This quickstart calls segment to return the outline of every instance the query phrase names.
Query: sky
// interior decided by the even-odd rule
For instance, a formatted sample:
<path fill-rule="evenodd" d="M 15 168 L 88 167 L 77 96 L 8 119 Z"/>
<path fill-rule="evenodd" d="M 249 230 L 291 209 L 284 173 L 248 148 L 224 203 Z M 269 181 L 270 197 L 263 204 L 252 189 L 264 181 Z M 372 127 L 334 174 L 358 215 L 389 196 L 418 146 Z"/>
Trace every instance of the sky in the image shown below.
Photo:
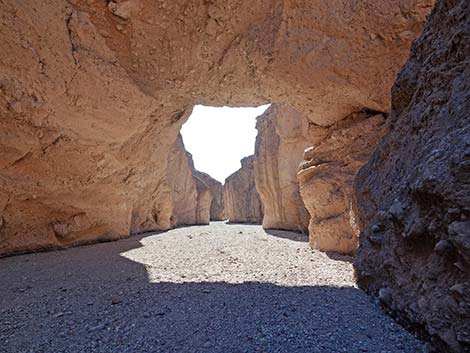
<path fill-rule="evenodd" d="M 186 150 L 192 154 L 196 169 L 206 173 L 223 183 L 225 179 L 241 167 L 240 160 L 245 157 L 253 154 L 257 132 L 256 127 L 256 118 L 264 112 L 270 105 L 265 105 L 257 107 L 242 108 L 222 107 L 211 107 L 196 105 L 189 119 L 183 126 L 181 132 Z"/>

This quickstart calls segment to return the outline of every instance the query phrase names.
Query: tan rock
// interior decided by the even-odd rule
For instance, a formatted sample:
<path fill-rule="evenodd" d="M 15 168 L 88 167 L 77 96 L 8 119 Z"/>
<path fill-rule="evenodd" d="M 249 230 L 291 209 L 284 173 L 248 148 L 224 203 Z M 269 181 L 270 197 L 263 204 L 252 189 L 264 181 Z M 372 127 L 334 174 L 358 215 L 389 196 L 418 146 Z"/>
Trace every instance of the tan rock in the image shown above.
<path fill-rule="evenodd" d="M 196 171 L 195 176 L 209 186 L 210 192 L 211 192 L 212 200 L 210 211 L 210 219 L 213 221 L 220 221 L 225 220 L 224 211 L 224 188 L 222 184 L 218 181 L 214 179 L 209 175 L 200 171 Z"/>
<path fill-rule="evenodd" d="M 133 233 L 170 228 L 173 201 L 167 181 L 168 155 L 179 131 L 194 104 L 243 106 L 280 101 L 304 113 L 311 123 L 327 127 L 352 112 L 365 108 L 387 111 L 390 105 L 389 91 L 397 71 L 406 58 L 412 37 L 418 34 L 432 0 L 369 0 L 365 2 L 321 1 L 232 1 L 228 2 L 116 0 L 108 7 L 107 2 L 74 0 L 26 1 L 4 0 L 0 9 L 0 53 L 0 200 L 6 200 L 1 209 L 0 255 L 49 247 L 62 247 L 102 239 L 116 239 Z"/>
<path fill-rule="evenodd" d="M 201 173 L 195 170 L 192 155 L 186 151 L 181 135 L 179 134 L 169 155 L 168 161 L 167 174 L 168 184 L 171 190 L 172 200 L 172 226 L 203 224 L 209 224 L 212 199 L 211 191 L 209 187 L 202 178 L 198 177 Z"/>
<path fill-rule="evenodd" d="M 198 183 L 193 174 L 192 156 L 185 149 L 181 135 L 179 135 L 169 155 L 167 172 L 168 176 L 167 178 L 173 200 L 172 221 L 172 226 L 185 225 L 192 225 L 197 223 L 198 195 Z"/>
<path fill-rule="evenodd" d="M 225 215 L 230 222 L 241 223 L 261 223 L 263 216 L 262 204 L 255 186 L 253 161 L 255 157 L 251 156 L 241 160 L 242 167 L 236 172 L 231 175 L 225 180 L 224 189 Z"/>
<path fill-rule="evenodd" d="M 263 204 L 264 214 L 262 224 L 264 228 L 270 228 L 303 231 L 307 231 L 310 217 L 301 199 L 297 177 L 298 166 L 303 156 L 304 149 L 312 144 L 309 138 L 309 124 L 304 115 L 285 105 L 273 104 L 262 116 L 258 117 L 256 127 L 259 133 L 256 140 L 254 166 L 256 186 Z"/>
<path fill-rule="evenodd" d="M 210 223 L 211 208 L 212 198 L 212 194 L 210 189 L 208 185 L 203 181 L 196 177 L 195 178 L 196 180 L 198 196 L 197 196 L 196 219 L 194 224 L 204 225 L 205 223 L 206 225 Z"/>
<path fill-rule="evenodd" d="M 383 115 L 371 115 L 367 113 L 354 113 L 342 121 L 327 129 L 328 135 L 314 146 L 306 150 L 297 175 L 300 185 L 300 190 L 304 203 L 310 214 L 309 235 L 310 243 L 313 248 L 325 251 L 332 251 L 349 254 L 354 253 L 358 245 L 359 230 L 355 224 L 355 217 L 351 205 L 353 191 L 352 187 L 356 173 L 368 160 L 377 144 L 386 132 Z"/>

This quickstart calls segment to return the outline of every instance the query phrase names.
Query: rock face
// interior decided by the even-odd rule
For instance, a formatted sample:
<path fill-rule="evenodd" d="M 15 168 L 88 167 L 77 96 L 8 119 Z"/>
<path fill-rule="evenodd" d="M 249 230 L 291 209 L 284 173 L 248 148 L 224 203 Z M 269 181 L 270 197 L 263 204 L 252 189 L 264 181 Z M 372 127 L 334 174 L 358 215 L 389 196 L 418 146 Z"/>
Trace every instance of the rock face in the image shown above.
<path fill-rule="evenodd" d="M 263 213 L 262 204 L 258 193 L 256 189 L 254 177 L 254 156 L 243 158 L 241 161 L 242 166 L 240 170 L 231 175 L 225 180 L 224 189 L 225 215 L 230 222 L 243 223 L 261 223 L 263 218 Z"/>
<path fill-rule="evenodd" d="M 298 182 L 296 177 L 298 166 L 302 158 L 304 149 L 312 144 L 309 138 L 309 124 L 304 115 L 285 105 L 273 104 L 264 114 L 257 118 L 257 123 L 256 127 L 258 131 L 255 148 L 254 168 L 256 187 L 263 205 L 264 213 L 262 225 L 266 228 L 283 229 L 301 231 L 306 231 L 310 217 L 304 205 L 300 195 Z"/>
<path fill-rule="evenodd" d="M 356 173 L 369 159 L 374 149 L 386 131 L 384 115 L 376 115 L 365 112 L 353 114 L 330 128 L 318 130 L 317 143 L 305 151 L 297 176 L 300 184 L 300 191 L 305 205 L 311 216 L 309 227 L 309 240 L 312 248 L 324 251 L 332 251 L 349 254 L 353 254 L 358 246 L 358 229 L 355 225 L 355 216 L 351 206 L 353 191 L 353 183 Z"/>
<path fill-rule="evenodd" d="M 207 225 L 210 223 L 211 209 L 212 199 L 213 199 L 211 191 L 208 185 L 203 181 L 196 177 L 195 176 L 196 182 L 198 195 L 197 199 L 196 216 L 195 222 L 191 224 Z"/>
<path fill-rule="evenodd" d="M 200 224 L 208 224 L 210 219 L 210 212 L 212 197 L 209 187 L 204 181 L 197 177 L 197 173 L 194 168 L 192 157 L 185 149 L 181 135 L 178 135 L 168 159 L 168 182 L 171 189 L 172 201 L 172 217 L 171 215 L 172 226 Z"/>
<path fill-rule="evenodd" d="M 389 91 L 397 71 L 406 59 L 411 40 L 418 34 L 432 0 L 369 0 L 358 2 L 300 0 L 292 3 L 280 0 L 254 2 L 237 0 L 228 2 L 121 0 L 110 1 L 84 0 L 17 1 L 3 0 L 0 9 L 0 116 L 0 255 L 51 247 L 62 247 L 103 239 L 115 239 L 134 233 L 171 227 L 173 197 L 167 179 L 168 156 L 179 131 L 194 104 L 247 106 L 272 102 L 282 102 L 305 114 L 310 123 L 328 126 L 363 108 L 388 112 L 390 103 Z"/>
<path fill-rule="evenodd" d="M 393 89 L 393 103 L 390 121 L 391 131 L 380 144 L 369 163 L 360 172 L 356 181 L 358 223 L 362 231 L 361 242 L 355 261 L 356 274 L 359 286 L 378 297 L 385 307 L 400 321 L 432 340 L 437 350 L 443 352 L 470 352 L 470 64 L 470 3 L 466 0 L 438 1 L 421 36 L 414 44 L 408 61 L 399 75 Z"/>
<path fill-rule="evenodd" d="M 225 220 L 224 209 L 224 188 L 222 184 L 218 181 L 214 179 L 209 175 L 200 171 L 196 171 L 195 174 L 196 177 L 204 182 L 209 187 L 212 198 L 212 201 L 210 211 L 210 220 L 215 221 L 220 221 Z"/>

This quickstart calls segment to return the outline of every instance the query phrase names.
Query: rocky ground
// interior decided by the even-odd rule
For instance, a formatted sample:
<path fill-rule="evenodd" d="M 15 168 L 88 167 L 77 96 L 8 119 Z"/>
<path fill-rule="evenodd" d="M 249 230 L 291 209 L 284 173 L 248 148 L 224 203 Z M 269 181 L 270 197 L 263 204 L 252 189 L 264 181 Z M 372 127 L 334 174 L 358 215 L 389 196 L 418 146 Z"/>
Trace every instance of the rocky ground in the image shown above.
<path fill-rule="evenodd" d="M 264 231 L 257 225 L 228 225 L 220 222 L 205 226 L 180 228 L 165 233 L 136 236 L 120 241 L 70 249 L 63 251 L 17 256 L 0 260 L 0 339 L 2 352 L 321 352 L 424 352 L 423 345 L 383 313 L 378 306 L 353 283 L 350 259 L 310 250 L 306 239 L 300 234 L 278 231 Z"/>

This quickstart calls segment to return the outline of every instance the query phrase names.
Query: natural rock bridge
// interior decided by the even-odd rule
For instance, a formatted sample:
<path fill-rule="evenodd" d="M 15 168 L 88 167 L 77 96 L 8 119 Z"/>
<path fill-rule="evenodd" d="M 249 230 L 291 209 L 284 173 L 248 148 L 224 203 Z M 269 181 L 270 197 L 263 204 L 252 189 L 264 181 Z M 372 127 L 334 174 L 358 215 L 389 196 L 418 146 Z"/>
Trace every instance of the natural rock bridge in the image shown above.
<path fill-rule="evenodd" d="M 470 3 L 466 0 L 260 1 L 70 0 L 33 1 L 0 0 L 0 257 L 133 237 L 116 243 L 1 259 L 2 287 L 0 334 L 8 351 L 48 351 L 177 350 L 211 351 L 232 350 L 249 351 L 335 351 L 348 350 L 419 351 L 423 345 L 382 315 L 374 303 L 352 284 L 351 264 L 328 258 L 317 250 L 354 255 L 355 282 L 379 302 L 383 310 L 437 351 L 464 352 L 470 351 L 470 86 Z M 268 103 L 272 105 L 258 120 L 255 154 L 243 160 L 242 169 L 228 178 L 224 186 L 195 169 L 178 133 L 195 105 L 253 106 Z M 208 219 L 259 222 L 264 229 L 218 224 L 201 229 L 176 227 L 208 223 Z M 293 241 L 286 230 L 308 234 L 308 244 Z M 143 335 L 163 326 L 162 340 Z M 199 331 L 186 340 L 176 336 L 190 332 L 188 324 Z M 171 311 L 143 310 L 145 302 Z M 243 343 L 228 334 L 229 327 L 236 329 Z M 176 280 L 179 274 L 193 276 L 197 281 Z M 366 329 L 346 323 L 363 319 Z M 299 267 L 284 278 L 291 261 Z M 244 273 L 233 272 L 237 264 L 247 267 Z M 331 271 L 331 278 L 323 282 L 322 271 Z M 348 340 L 338 344 L 338 329 Z M 244 327 L 257 331 L 250 336 L 240 329 Z M 229 273 L 219 277 L 218 264 Z M 168 231 L 146 237 L 142 233 Z M 86 332 L 97 339 L 84 340 Z M 189 303 L 184 314 L 181 303 Z"/>

